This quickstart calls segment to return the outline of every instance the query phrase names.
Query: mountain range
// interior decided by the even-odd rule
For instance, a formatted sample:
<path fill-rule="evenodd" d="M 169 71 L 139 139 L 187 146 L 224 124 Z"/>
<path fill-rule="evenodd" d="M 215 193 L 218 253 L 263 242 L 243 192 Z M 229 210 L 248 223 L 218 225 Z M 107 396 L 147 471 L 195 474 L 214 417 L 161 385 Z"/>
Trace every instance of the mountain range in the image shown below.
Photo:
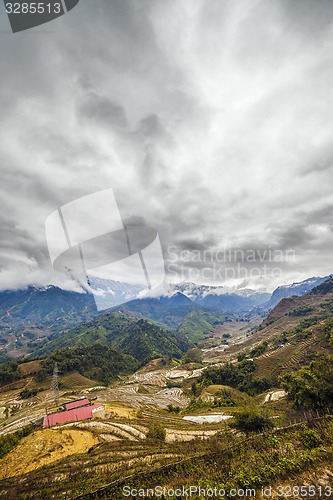
<path fill-rule="evenodd" d="M 280 286 L 274 290 L 269 301 L 264 304 L 266 308 L 270 309 L 274 307 L 281 299 L 286 298 L 293 296 L 301 296 L 307 293 L 316 287 L 329 278 L 329 276 L 324 277 L 314 277 L 310 278 L 298 283 L 294 283 L 289 285 Z"/>
<path fill-rule="evenodd" d="M 164 331 L 178 332 L 185 335 L 189 341 L 195 342 L 201 339 L 219 324 L 223 323 L 228 314 L 236 317 L 244 311 L 250 311 L 259 308 L 268 312 L 283 298 L 306 293 L 327 279 L 314 277 L 291 285 L 280 286 L 271 295 L 265 292 L 246 289 L 237 290 L 219 286 L 198 285 L 193 283 L 170 284 L 159 297 L 149 297 L 129 301 L 109 310 L 112 313 L 118 312 L 137 321 L 141 319 L 151 321 Z M 64 290 L 54 286 L 42 288 L 30 287 L 24 290 L 0 291 L 0 361 L 23 356 L 36 352 L 47 343 L 54 340 L 54 334 L 58 337 L 73 331 L 82 324 L 104 315 L 108 311 L 98 312 L 95 305 L 93 295 L 82 290 L 82 293 Z M 108 287 L 114 286 L 118 296 L 129 296 L 129 285 L 122 283 L 114 283 L 108 281 Z"/>

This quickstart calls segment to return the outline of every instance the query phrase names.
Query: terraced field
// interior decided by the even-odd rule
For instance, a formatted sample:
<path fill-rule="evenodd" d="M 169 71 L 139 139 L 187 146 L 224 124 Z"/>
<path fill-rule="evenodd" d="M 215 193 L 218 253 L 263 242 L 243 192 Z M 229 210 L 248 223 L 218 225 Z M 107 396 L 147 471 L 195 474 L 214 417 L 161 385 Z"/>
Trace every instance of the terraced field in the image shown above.
<path fill-rule="evenodd" d="M 30 423 L 36 425 L 36 430 L 0 459 L 2 478 L 0 482 L 0 497 L 7 499 L 72 498 L 120 498 L 119 493 L 125 477 L 137 484 L 142 480 L 152 481 L 163 480 L 163 484 L 178 484 L 181 478 L 202 477 L 208 484 L 212 475 L 225 472 L 227 479 L 232 468 L 237 479 L 240 470 L 249 475 L 262 462 L 262 475 L 269 460 L 268 450 L 274 456 L 281 455 L 276 474 L 287 464 L 290 470 L 299 471 L 325 460 L 332 451 L 331 444 L 332 424 L 326 422 L 318 427 L 318 443 L 326 443 L 327 449 L 322 447 L 312 453 L 303 443 L 303 432 L 313 431 L 315 414 L 308 415 L 294 407 L 279 384 L 279 375 L 304 366 L 317 354 L 332 352 L 329 341 L 332 328 L 329 312 L 333 298 L 314 295 L 282 301 L 256 331 L 249 331 L 245 324 L 233 325 L 227 347 L 222 336 L 220 345 L 205 348 L 203 364 L 186 363 L 168 358 L 154 360 L 126 379 L 119 379 L 109 386 L 104 386 L 75 372 L 61 376 L 60 404 L 86 395 L 96 404 L 104 404 L 104 411 L 96 413 L 91 421 L 84 421 L 58 426 L 50 431 L 39 429 L 46 410 L 49 380 L 39 384 L 33 372 L 39 366 L 34 362 L 21 367 L 26 378 L 1 388 L 0 393 L 0 437 L 7 436 Z M 206 366 L 221 367 L 227 362 L 233 363 L 223 368 L 232 374 L 241 369 L 242 363 L 236 364 L 244 358 L 253 361 L 244 363 L 251 371 L 246 372 L 245 377 L 267 378 L 271 384 L 256 392 L 246 393 L 226 385 L 207 385 L 213 382 L 230 383 L 221 378 L 199 378 Z M 252 449 L 249 440 L 233 425 L 246 409 L 254 412 L 258 411 L 276 427 L 271 436 L 260 435 Z M 19 396 L 23 388 L 39 387 L 46 389 L 26 401 Z M 234 379 L 229 382 L 243 391 L 248 390 Z M 280 446 L 279 433 L 285 432 L 287 437 Z M 248 458 L 250 449 L 253 456 L 250 466 Z M 18 460 L 22 454 L 26 455 L 26 460 Z M 102 484 L 107 484 L 104 497 Z M 75 448 L 75 441 L 83 446 Z M 303 455 L 307 461 L 299 463 Z M 95 489 L 97 496 L 90 496 Z M 57 439 L 48 439 L 56 434 Z M 298 425 L 300 419 L 305 421 Z"/>

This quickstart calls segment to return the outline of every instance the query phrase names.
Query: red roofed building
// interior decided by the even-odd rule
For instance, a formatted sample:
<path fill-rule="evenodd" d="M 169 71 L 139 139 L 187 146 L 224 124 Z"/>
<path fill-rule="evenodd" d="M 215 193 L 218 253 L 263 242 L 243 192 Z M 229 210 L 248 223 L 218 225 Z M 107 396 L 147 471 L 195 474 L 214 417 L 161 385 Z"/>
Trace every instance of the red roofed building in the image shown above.
<path fill-rule="evenodd" d="M 43 426 L 44 428 L 76 421 L 88 419 L 91 419 L 94 412 L 104 409 L 103 405 L 94 405 L 90 406 L 86 406 L 65 411 L 51 414 L 44 416 Z"/>
<path fill-rule="evenodd" d="M 65 410 L 70 410 L 90 405 L 90 400 L 87 398 L 83 398 L 81 399 L 66 403 L 64 405 Z"/>

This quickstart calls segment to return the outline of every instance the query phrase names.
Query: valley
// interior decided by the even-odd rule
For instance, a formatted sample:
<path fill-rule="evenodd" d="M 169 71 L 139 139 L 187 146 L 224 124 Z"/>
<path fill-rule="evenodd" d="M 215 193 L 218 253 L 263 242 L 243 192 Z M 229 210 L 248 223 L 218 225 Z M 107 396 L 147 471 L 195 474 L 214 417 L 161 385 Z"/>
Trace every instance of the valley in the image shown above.
<path fill-rule="evenodd" d="M 295 478 L 321 477 L 319 484 L 328 485 L 331 478 L 333 449 L 331 411 L 325 406 L 333 393 L 333 377 L 327 369 L 325 381 L 316 374 L 332 355 L 331 336 L 333 332 L 333 280 L 328 280 L 304 295 L 282 299 L 265 318 L 254 312 L 249 318 L 224 316 L 221 323 L 211 325 L 200 341 L 195 342 L 183 332 L 172 332 L 148 320 L 127 315 L 122 311 L 109 313 L 67 330 L 61 337 L 57 332 L 36 359 L 13 361 L 0 366 L 0 498 L 123 498 L 122 489 L 126 484 L 149 486 L 159 483 L 169 488 L 195 483 L 199 480 L 209 488 L 221 481 L 225 488 L 250 486 L 256 488 L 263 484 L 286 484 Z M 100 409 L 90 418 L 42 429 L 43 416 L 58 411 L 65 402 L 87 398 Z M 303 372 L 316 385 L 327 384 L 315 393 L 324 395 L 318 402 L 300 385 Z M 59 402 L 50 388 L 55 362 L 58 366 Z M 293 378 L 293 372 L 299 373 L 298 378 Z"/>

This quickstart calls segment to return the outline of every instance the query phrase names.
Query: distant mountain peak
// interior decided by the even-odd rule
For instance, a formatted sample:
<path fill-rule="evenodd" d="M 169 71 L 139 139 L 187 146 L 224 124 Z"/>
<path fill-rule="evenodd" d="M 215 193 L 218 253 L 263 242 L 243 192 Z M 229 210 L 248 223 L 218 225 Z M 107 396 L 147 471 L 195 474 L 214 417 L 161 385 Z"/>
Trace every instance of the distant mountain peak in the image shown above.
<path fill-rule="evenodd" d="M 270 299 L 264 306 L 268 308 L 274 307 L 280 300 L 294 296 L 301 296 L 309 292 L 316 287 L 317 287 L 327 280 L 329 276 L 324 277 L 312 277 L 299 282 L 294 283 L 286 285 L 282 285 L 278 287 L 274 290 Z"/>

